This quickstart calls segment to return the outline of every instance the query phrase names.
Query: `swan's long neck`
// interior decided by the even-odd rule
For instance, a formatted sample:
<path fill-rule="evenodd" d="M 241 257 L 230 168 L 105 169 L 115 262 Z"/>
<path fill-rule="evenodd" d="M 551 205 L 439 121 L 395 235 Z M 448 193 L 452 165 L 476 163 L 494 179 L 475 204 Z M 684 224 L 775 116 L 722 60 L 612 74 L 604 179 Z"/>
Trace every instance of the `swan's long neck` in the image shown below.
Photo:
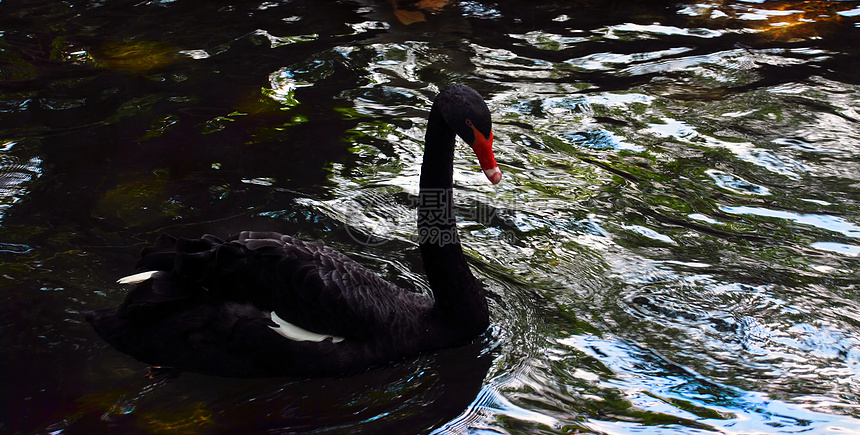
<path fill-rule="evenodd" d="M 486 329 L 489 323 L 487 302 L 483 291 L 471 273 L 462 250 L 457 232 L 456 218 L 453 212 L 453 157 L 455 142 L 455 134 L 442 117 L 438 108 L 435 104 L 430 115 L 425 140 L 425 151 L 421 171 L 418 210 L 418 233 L 422 257 L 429 282 L 434 294 L 437 310 L 444 320 L 459 332 L 472 337 Z"/>

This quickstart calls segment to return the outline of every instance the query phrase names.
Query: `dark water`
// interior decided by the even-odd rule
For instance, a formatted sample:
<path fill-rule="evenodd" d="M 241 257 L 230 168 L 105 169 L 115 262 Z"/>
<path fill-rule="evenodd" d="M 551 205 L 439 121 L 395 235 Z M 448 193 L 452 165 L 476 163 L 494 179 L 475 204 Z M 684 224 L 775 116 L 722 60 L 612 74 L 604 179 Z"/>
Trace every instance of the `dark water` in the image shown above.
<path fill-rule="evenodd" d="M 459 2 L 434 14 L 394 10 L 388 1 L 2 1 L 0 7 L 0 296 L 2 302 L 0 432 L 17 433 L 423 433 L 860 433 L 860 196 L 860 1 L 712 1 L 694 2 L 548 1 Z M 131 272 L 138 250 L 165 230 L 178 235 L 231 234 L 243 229 L 275 230 L 323 240 L 401 284 L 426 289 L 414 240 L 414 201 L 426 115 L 435 92 L 449 82 L 467 83 L 484 94 L 494 114 L 496 155 L 506 178 L 496 187 L 489 185 L 465 146 L 455 161 L 461 234 L 477 275 L 492 293 L 493 334 L 469 347 L 431 354 L 347 379 L 225 379 L 192 374 L 146 373 L 146 367 L 104 344 L 82 319 L 81 311 L 117 305 L 127 291 L 113 281 Z"/>

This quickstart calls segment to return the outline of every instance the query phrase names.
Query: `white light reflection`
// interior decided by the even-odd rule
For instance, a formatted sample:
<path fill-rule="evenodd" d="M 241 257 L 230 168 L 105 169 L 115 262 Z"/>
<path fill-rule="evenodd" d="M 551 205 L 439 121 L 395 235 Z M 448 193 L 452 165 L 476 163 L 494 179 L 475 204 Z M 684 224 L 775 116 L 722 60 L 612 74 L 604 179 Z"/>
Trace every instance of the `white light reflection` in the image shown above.
<path fill-rule="evenodd" d="M 837 12 L 837 14 L 846 17 L 851 17 L 860 16 L 860 7 L 850 10 Z"/>
<path fill-rule="evenodd" d="M 672 244 L 676 244 L 676 242 L 669 237 L 654 230 L 643 226 L 637 225 L 623 225 L 622 227 L 627 230 L 634 232 L 651 239 L 662 242 Z"/>
<path fill-rule="evenodd" d="M 694 213 L 688 215 L 689 218 L 705 222 L 710 224 L 719 225 L 725 225 L 725 224 L 721 222 L 707 216 L 703 214 L 698 213 Z"/>
<path fill-rule="evenodd" d="M 716 30 L 701 28 L 686 29 L 672 26 L 667 26 L 658 24 L 644 25 L 629 23 L 609 27 L 607 37 L 613 37 L 617 38 L 616 32 L 645 33 L 651 33 L 665 35 L 675 35 L 690 36 L 702 38 L 715 38 L 721 36 L 724 32 Z"/>
<path fill-rule="evenodd" d="M 264 39 L 268 40 L 271 48 L 275 48 L 299 42 L 307 42 L 315 40 L 319 38 L 318 34 L 299 35 L 279 37 L 274 35 L 263 29 L 258 29 L 250 34 L 252 37 L 256 37 L 257 40 Z"/>
<path fill-rule="evenodd" d="M 37 157 L 32 157 L 25 162 L 22 161 L 17 157 L 10 154 L 0 153 L 0 220 L 8 208 L 22 199 L 28 191 L 27 186 L 33 180 L 39 178 L 42 174 L 42 160 Z M 8 141 L 4 143 L 0 143 L 0 151 L 7 151 L 12 149 L 18 142 Z"/>
<path fill-rule="evenodd" d="M 514 378 L 509 375 L 502 375 L 490 381 L 483 386 L 478 396 L 463 414 L 433 432 L 434 435 L 465 434 L 479 433 L 482 428 L 488 430 L 492 433 L 499 433 L 487 423 L 498 416 L 541 424 L 551 428 L 560 429 L 562 424 L 555 418 L 517 406 L 508 400 L 499 390 L 506 385 L 514 381 Z"/>
<path fill-rule="evenodd" d="M 198 49 L 196 50 L 185 50 L 179 51 L 179 53 L 190 57 L 196 60 L 210 58 L 210 54 L 206 50 Z"/>
<path fill-rule="evenodd" d="M 801 214 L 787 211 L 770 209 L 762 207 L 738 206 L 721 206 L 719 210 L 734 214 L 745 214 L 790 220 L 797 223 L 807 225 L 826 230 L 839 233 L 852 238 L 860 238 L 860 227 L 842 218 L 829 215 L 807 214 Z"/>
<path fill-rule="evenodd" d="M 714 181 L 717 186 L 735 193 L 746 195 L 752 195 L 765 196 L 770 195 L 770 190 L 763 186 L 749 182 L 735 175 L 714 169 L 710 169 L 705 171 Z"/>
<path fill-rule="evenodd" d="M 739 141 L 723 140 L 707 135 L 699 133 L 696 128 L 682 121 L 664 117 L 661 122 L 648 124 L 648 128 L 642 131 L 665 138 L 673 138 L 701 146 L 724 148 L 735 154 L 740 159 L 754 164 L 772 172 L 794 178 L 799 178 L 799 173 L 808 172 L 808 167 L 799 161 L 779 154 L 774 150 L 757 147 L 753 143 L 746 141 Z"/>
<path fill-rule="evenodd" d="M 839 243 L 831 242 L 816 242 L 809 245 L 816 249 L 832 252 L 844 255 L 856 257 L 860 256 L 860 246 Z"/>
<path fill-rule="evenodd" d="M 782 428 L 788 432 L 821 433 L 860 433 L 860 422 L 852 417 L 812 411 L 809 406 L 826 406 L 853 407 L 847 404 L 817 401 L 812 395 L 801 398 L 802 405 L 772 399 L 766 393 L 751 392 L 711 380 L 689 367 L 679 365 L 649 350 L 632 345 L 612 336 L 599 337 L 585 334 L 558 340 L 559 344 L 572 348 L 593 358 L 612 371 L 613 376 L 602 375 L 601 387 L 621 390 L 633 406 L 643 410 L 694 421 L 710 430 L 702 429 L 702 433 L 745 434 L 758 433 L 774 433 L 774 428 Z M 601 433 L 624 434 L 642 433 L 642 423 L 637 421 L 609 421 L 591 417 L 582 424 Z M 690 428 L 681 423 L 665 427 L 674 433 L 691 433 Z M 693 413 L 696 408 L 709 411 Z M 679 402 L 687 405 L 679 408 Z"/>

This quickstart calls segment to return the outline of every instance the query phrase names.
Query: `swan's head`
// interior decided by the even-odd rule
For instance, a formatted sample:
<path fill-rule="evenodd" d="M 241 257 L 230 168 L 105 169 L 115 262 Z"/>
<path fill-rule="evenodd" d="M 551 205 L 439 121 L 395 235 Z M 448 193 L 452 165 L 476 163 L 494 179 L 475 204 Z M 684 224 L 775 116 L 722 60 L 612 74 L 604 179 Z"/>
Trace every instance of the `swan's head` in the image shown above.
<path fill-rule="evenodd" d="M 474 90 L 466 86 L 454 84 L 449 86 L 442 90 L 436 100 L 449 127 L 461 138 L 470 145 L 478 158 L 481 167 L 487 177 L 494 185 L 501 181 L 502 175 L 494 156 L 492 148 L 493 138 L 492 123 L 489 109 L 481 96 Z"/>

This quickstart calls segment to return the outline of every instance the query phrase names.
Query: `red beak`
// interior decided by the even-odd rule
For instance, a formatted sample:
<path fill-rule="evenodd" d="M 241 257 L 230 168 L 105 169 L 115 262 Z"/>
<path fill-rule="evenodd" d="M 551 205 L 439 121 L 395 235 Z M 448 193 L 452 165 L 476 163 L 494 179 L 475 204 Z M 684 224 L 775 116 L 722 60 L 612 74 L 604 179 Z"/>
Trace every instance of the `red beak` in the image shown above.
<path fill-rule="evenodd" d="M 489 180 L 493 184 L 497 184 L 501 181 L 502 175 L 494 156 L 492 148 L 493 136 L 492 130 L 488 139 L 472 125 L 475 139 L 471 145 L 473 150 L 478 158 L 480 166 Z"/>

